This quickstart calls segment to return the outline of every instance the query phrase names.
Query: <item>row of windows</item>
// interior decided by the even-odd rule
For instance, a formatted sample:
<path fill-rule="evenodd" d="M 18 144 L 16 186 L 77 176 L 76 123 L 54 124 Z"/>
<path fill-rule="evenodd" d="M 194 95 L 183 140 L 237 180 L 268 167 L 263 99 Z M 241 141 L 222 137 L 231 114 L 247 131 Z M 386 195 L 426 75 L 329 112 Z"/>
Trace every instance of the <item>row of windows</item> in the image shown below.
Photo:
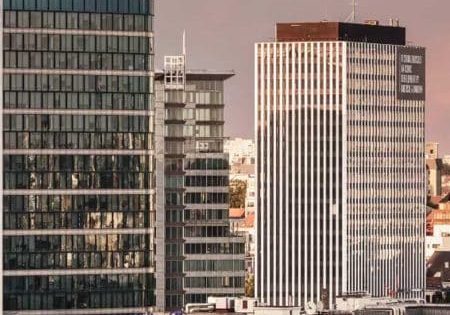
<path fill-rule="evenodd" d="M 166 211 L 166 223 L 177 223 L 195 221 L 220 221 L 228 219 L 228 209 L 184 209 L 184 219 L 183 216 L 183 210 L 179 209 L 171 209 Z"/>
<path fill-rule="evenodd" d="M 180 291 L 183 289 L 182 284 L 182 278 L 180 277 L 175 278 L 171 277 L 166 277 L 165 286 L 166 291 Z M 171 262 L 171 261 L 167 263 L 180 263 L 178 262 Z"/>
<path fill-rule="evenodd" d="M 3 210 L 6 212 L 67 212 L 72 211 L 83 212 L 91 212 L 95 211 L 106 212 L 112 212 L 121 211 L 125 212 L 142 211 L 147 211 L 149 208 L 149 200 L 147 195 L 130 195 L 122 194 L 120 195 L 44 195 L 22 196 L 3 196 Z"/>
<path fill-rule="evenodd" d="M 198 125 L 194 126 L 192 125 L 172 124 L 166 124 L 164 129 L 164 133 L 165 137 L 177 138 L 190 137 L 223 137 L 223 131 L 224 129 L 223 125 Z"/>
<path fill-rule="evenodd" d="M 185 299 L 185 304 L 190 303 L 207 303 L 208 294 L 186 294 L 184 295 Z M 242 302 L 245 303 L 245 301 Z M 217 296 L 219 295 L 214 295 Z"/>
<path fill-rule="evenodd" d="M 228 209 L 185 209 L 184 212 L 184 220 L 187 221 L 203 221 L 220 220 L 224 220 L 228 219 L 229 215 L 229 213 Z"/>
<path fill-rule="evenodd" d="M 60 11 L 91 12 L 110 12 L 114 13 L 118 12 L 122 13 L 141 14 L 152 14 L 153 10 L 153 0 L 3 0 L 3 10 L 39 10 Z"/>
<path fill-rule="evenodd" d="M 70 133 L 66 132 L 62 133 L 52 132 L 4 132 L 4 148 L 7 149 L 112 149 L 116 150 L 129 149 L 147 149 L 148 133 L 101 133 L 97 132 L 87 133 Z"/>
<path fill-rule="evenodd" d="M 31 172 L 37 173 L 38 172 L 50 173 L 59 172 L 91 172 L 95 171 L 100 172 L 115 170 L 118 171 L 137 172 L 147 170 L 147 158 L 144 156 L 116 156 L 72 155 L 35 155 L 4 155 L 4 171 L 11 172 L 22 172 L 26 173 Z"/>
<path fill-rule="evenodd" d="M 224 135 L 224 126 L 222 125 L 199 125 L 195 126 L 195 136 L 198 137 L 223 137 Z"/>
<path fill-rule="evenodd" d="M 4 189 L 149 189 L 147 172 L 135 172 L 131 173 L 126 171 L 120 172 L 106 171 L 104 172 L 80 173 L 30 173 L 28 174 L 15 172 L 13 173 L 4 173 Z"/>
<path fill-rule="evenodd" d="M 190 204 L 221 204 L 221 203 L 225 204 L 229 202 L 229 194 L 227 193 L 217 193 L 207 192 L 209 193 L 203 192 L 197 192 L 195 193 L 186 193 L 185 196 L 185 203 Z"/>
<path fill-rule="evenodd" d="M 194 103 L 200 105 L 224 105 L 224 93 L 215 91 L 171 91 L 165 93 L 165 99 L 166 103 L 173 104 L 177 104 Z"/>
<path fill-rule="evenodd" d="M 186 277 L 184 280 L 185 287 L 188 288 L 225 288 L 229 287 L 234 288 L 239 288 L 244 287 L 244 277 Z"/>
<path fill-rule="evenodd" d="M 182 121 L 195 119 L 194 110 L 195 109 L 189 108 L 174 107 L 170 107 L 165 109 L 165 120 L 175 120 Z"/>
<path fill-rule="evenodd" d="M 371 104 L 366 104 L 368 105 L 360 104 L 349 104 L 348 106 L 349 114 L 357 114 L 354 112 L 360 111 L 364 111 L 371 112 L 375 111 L 378 113 L 386 112 L 390 113 L 401 112 L 407 113 L 418 112 L 422 113 L 425 110 L 423 105 L 418 108 L 412 107 L 410 103 L 403 107 L 402 104 L 394 104 L 390 105 L 382 104 Z"/>
<path fill-rule="evenodd" d="M 41 51 L 70 52 L 122 53 L 135 54 L 150 54 L 153 50 L 153 43 L 151 38 L 134 36 L 112 36 L 90 35 L 50 34 L 20 33 L 5 33 L 3 38 L 4 50 L 27 51 Z"/>
<path fill-rule="evenodd" d="M 229 201 L 229 194 L 227 193 L 202 192 L 194 193 L 188 193 L 184 194 L 181 192 L 166 192 L 166 205 L 171 206 L 181 206 L 185 204 L 227 204 Z"/>
<path fill-rule="evenodd" d="M 4 280 L 4 291 L 5 309 L 9 310 L 40 309 L 59 309 L 113 307 L 138 307 L 154 305 L 154 296 L 151 291 L 155 284 L 155 280 L 152 274 L 142 274 L 104 275 L 51 276 L 7 277 Z"/>
<path fill-rule="evenodd" d="M 131 94 L 123 93 L 73 93 L 31 92 L 19 91 L 21 92 L 4 92 L 4 108 L 37 108 L 60 109 L 97 109 L 120 110 L 148 110 L 152 103 L 149 94 L 143 94 L 135 93 Z"/>
<path fill-rule="evenodd" d="M 5 131 L 50 131 L 55 132 L 62 131 L 75 132 L 79 131 L 90 132 L 148 132 L 149 126 L 149 118 L 145 116 L 127 116 L 123 115 L 119 116 L 109 115 L 67 115 L 29 114 L 25 115 L 15 114 L 5 114 L 3 117 L 3 127 Z"/>
<path fill-rule="evenodd" d="M 185 254 L 245 254 L 245 247 L 244 243 L 233 243 L 189 243 L 185 244 Z"/>
<path fill-rule="evenodd" d="M 185 145 L 184 141 L 176 140 L 165 140 L 165 146 L 164 150 L 165 154 L 174 155 L 183 155 L 189 153 L 223 153 L 223 138 L 211 140 L 205 139 L 199 140 L 195 142 L 195 148 L 190 143 Z"/>
<path fill-rule="evenodd" d="M 206 121 L 224 121 L 224 108 L 196 108 L 195 111 L 191 108 L 187 109 L 187 108 L 172 107 L 165 109 L 165 120 L 174 120 L 183 121 L 187 120 Z"/>
<path fill-rule="evenodd" d="M 152 287 L 148 285 L 148 289 L 143 290 L 129 289 L 124 289 L 118 290 L 110 289 L 91 291 L 86 290 L 82 291 L 67 289 L 69 290 L 60 292 L 54 291 L 52 293 L 46 292 L 42 293 L 42 290 L 9 293 L 5 293 L 4 297 L 5 305 L 5 310 L 15 311 L 53 309 L 75 309 L 98 308 L 112 308 L 135 307 L 151 306 L 155 305 L 155 301 Z"/>
<path fill-rule="evenodd" d="M 181 240 L 183 235 L 182 234 L 182 227 L 166 227 L 165 232 L 165 238 L 168 240 Z"/>
<path fill-rule="evenodd" d="M 3 84 L 4 91 L 47 91 L 56 92 L 60 91 L 69 92 L 106 92 L 137 93 L 150 93 L 150 78 L 146 76 L 114 76 L 94 75 L 90 76 L 82 75 L 62 75 L 56 74 L 52 75 L 38 74 L 7 74 L 3 76 Z"/>
<path fill-rule="evenodd" d="M 369 127 L 382 128 L 388 128 L 392 127 L 393 128 L 397 127 L 408 128 L 406 127 L 415 128 L 424 127 L 425 123 L 421 120 L 417 122 L 411 121 L 399 121 L 398 119 L 394 120 L 389 120 L 389 117 L 385 120 L 374 120 L 375 117 L 371 117 L 366 119 L 362 118 L 357 120 L 348 120 L 348 126 L 358 126 L 363 125 L 367 131 Z"/>
<path fill-rule="evenodd" d="M 165 301 L 167 309 L 168 308 L 181 308 L 183 305 L 183 295 L 166 294 L 165 297 Z M 206 297 L 204 302 L 203 300 L 204 304 L 206 301 Z"/>
<path fill-rule="evenodd" d="M 211 272 L 220 271 L 239 271 L 244 270 L 244 260 L 185 260 L 184 263 L 184 272 L 194 272 L 213 271 Z"/>
<path fill-rule="evenodd" d="M 36 212 L 20 213 L 16 212 L 12 213 L 4 213 L 4 229 L 87 229 L 85 228 L 94 229 L 127 228 L 143 228 L 149 225 L 148 212 L 105 212 L 95 212 L 91 213 L 83 212 L 71 212 L 66 213 L 62 212 Z"/>
<path fill-rule="evenodd" d="M 230 234 L 229 227 L 227 226 L 189 226 L 184 228 L 184 236 L 187 237 L 228 237 Z"/>
<path fill-rule="evenodd" d="M 184 159 L 184 169 L 187 170 L 228 170 L 229 168 L 229 164 L 227 159 L 223 159 L 217 158 L 219 159 L 210 158 L 206 159 L 196 158 L 194 159 L 190 158 L 186 158 L 188 159 Z"/>
<path fill-rule="evenodd" d="M 107 70 L 137 70 L 144 71 L 149 70 L 152 63 L 147 57 L 147 55 L 139 54 L 109 54 L 77 53 L 27 52 L 4 52 L 4 67 L 7 68 L 58 69 Z M 70 86 L 65 85 L 64 88 L 69 88 Z"/>
<path fill-rule="evenodd" d="M 183 176 L 179 175 L 180 176 L 165 176 L 165 188 L 171 188 L 175 189 L 180 188 L 184 188 L 184 181 Z"/>
<path fill-rule="evenodd" d="M 121 31 L 134 31 L 149 32 L 153 30 L 153 19 L 151 16 L 119 14 L 91 13 L 61 12 L 42 12 L 36 11 L 32 12 L 24 11 L 4 11 L 4 22 L 5 28 L 9 28 L 56 29 L 108 30 Z"/>
<path fill-rule="evenodd" d="M 166 257 L 181 256 L 183 255 L 182 248 L 182 244 L 176 243 L 177 244 L 170 243 L 166 243 L 165 250 L 166 248 Z M 181 261 L 167 261 L 166 259 L 166 271 L 169 272 L 175 272 L 173 269 L 177 268 L 177 272 L 181 273 L 182 272 L 182 268 Z M 170 266 L 171 270 L 172 268 L 172 271 L 168 268 Z M 181 267 L 178 266 L 181 265 Z"/>
<path fill-rule="evenodd" d="M 213 176 L 205 175 L 203 176 L 185 176 L 185 186 L 190 187 L 228 187 L 229 183 L 229 179 L 228 176 Z"/>
<path fill-rule="evenodd" d="M 65 292 L 73 290 L 80 292 L 87 290 L 95 291 L 101 289 L 104 291 L 127 290 L 144 288 L 148 285 L 154 284 L 154 279 L 152 274 L 122 274 L 118 275 L 110 274 L 101 274 L 97 275 L 68 275 L 46 276 L 23 276 L 5 277 L 4 289 L 8 293 L 19 291 L 24 291 L 31 292 L 39 290 L 50 292 Z"/>
<path fill-rule="evenodd" d="M 4 253 L 4 268 L 12 270 L 47 269 L 75 269 L 104 268 L 108 269 L 115 268 L 141 268 L 150 267 L 151 261 L 144 251 L 138 252 L 129 252 L 121 250 L 120 252 L 100 252 L 72 253 L 61 253 L 57 254 L 53 253 L 34 253 L 18 254 Z"/>
<path fill-rule="evenodd" d="M 4 238 L 4 251 L 8 253 L 44 253 L 48 252 L 65 253 L 77 252 L 94 251 L 140 251 L 145 250 L 149 243 L 148 236 L 144 235 L 128 234 L 112 234 L 108 235 L 58 235 L 50 236 L 46 235 L 42 236 L 14 236 Z"/>

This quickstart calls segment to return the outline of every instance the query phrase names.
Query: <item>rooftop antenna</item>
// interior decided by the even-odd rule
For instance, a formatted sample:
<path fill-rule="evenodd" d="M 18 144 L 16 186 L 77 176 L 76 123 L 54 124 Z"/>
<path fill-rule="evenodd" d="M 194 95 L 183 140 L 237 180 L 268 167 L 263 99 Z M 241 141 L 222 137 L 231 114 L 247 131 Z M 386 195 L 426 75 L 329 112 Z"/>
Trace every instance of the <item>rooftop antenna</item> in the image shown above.
<path fill-rule="evenodd" d="M 350 22 L 355 23 L 356 21 L 356 10 L 357 4 L 356 0 L 352 0 L 352 11 L 348 18 L 347 17 L 346 22 Z"/>
<path fill-rule="evenodd" d="M 183 56 L 187 57 L 186 56 L 186 32 L 187 31 L 183 30 L 183 49 L 182 47 L 183 51 Z"/>

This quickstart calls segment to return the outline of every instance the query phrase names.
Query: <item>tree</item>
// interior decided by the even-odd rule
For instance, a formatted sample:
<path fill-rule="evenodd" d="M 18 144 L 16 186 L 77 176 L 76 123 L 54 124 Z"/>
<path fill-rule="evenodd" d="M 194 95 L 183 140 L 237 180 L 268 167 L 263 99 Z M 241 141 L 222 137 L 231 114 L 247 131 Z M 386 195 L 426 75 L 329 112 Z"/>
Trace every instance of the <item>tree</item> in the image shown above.
<path fill-rule="evenodd" d="M 248 297 L 254 297 L 254 275 L 250 274 L 249 274 L 245 281 L 245 296 Z"/>
<path fill-rule="evenodd" d="M 247 186 L 246 182 L 241 180 L 232 180 L 230 184 L 230 207 L 233 208 L 243 208 L 245 207 L 245 203 Z"/>

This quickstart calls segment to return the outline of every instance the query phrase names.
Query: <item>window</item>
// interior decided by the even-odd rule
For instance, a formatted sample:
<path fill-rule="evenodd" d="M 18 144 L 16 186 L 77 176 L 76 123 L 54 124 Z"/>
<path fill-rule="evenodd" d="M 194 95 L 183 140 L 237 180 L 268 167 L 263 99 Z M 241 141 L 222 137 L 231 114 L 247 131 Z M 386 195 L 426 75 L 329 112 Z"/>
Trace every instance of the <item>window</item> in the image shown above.
<path fill-rule="evenodd" d="M 60 35 L 49 35 L 49 50 L 55 51 L 59 51 L 60 49 L 60 45 L 61 39 Z"/>
<path fill-rule="evenodd" d="M 80 13 L 79 16 L 79 27 L 82 29 L 89 29 L 90 25 L 90 18 L 88 13 Z"/>
<path fill-rule="evenodd" d="M 42 26 L 42 13 L 40 12 L 31 12 L 30 15 L 30 27 L 33 28 L 41 28 Z"/>
<path fill-rule="evenodd" d="M 29 68 L 29 53 L 27 52 L 19 52 L 18 55 L 18 63 L 17 63 L 19 68 Z"/>
<path fill-rule="evenodd" d="M 13 50 L 23 50 L 24 46 L 23 41 L 23 34 L 11 34 L 11 46 Z"/>
<path fill-rule="evenodd" d="M 123 28 L 124 20 L 123 15 L 117 14 L 116 13 L 113 17 L 113 29 L 119 31 L 123 30 L 124 26 Z"/>
<path fill-rule="evenodd" d="M 6 29 L 7 28 L 13 28 L 17 27 L 17 13 L 13 11 L 7 11 L 4 13 L 4 17 L 5 21 L 4 21 Z"/>
<path fill-rule="evenodd" d="M 43 27 L 46 28 L 54 28 L 54 12 L 43 12 Z"/>
<path fill-rule="evenodd" d="M 21 28 L 29 28 L 30 24 L 30 19 L 29 12 L 25 12 L 19 11 L 18 14 L 18 27 Z"/>
<path fill-rule="evenodd" d="M 127 31 L 133 31 L 134 27 L 134 16 L 132 15 L 125 15 L 124 18 L 124 30 Z"/>
<path fill-rule="evenodd" d="M 90 28 L 95 30 L 96 28 L 97 30 L 101 29 L 102 22 L 101 19 L 101 15 L 99 14 L 91 14 L 90 17 L 90 21 L 91 23 Z"/>
<path fill-rule="evenodd" d="M 112 30 L 113 28 L 113 15 L 111 14 L 102 14 L 101 17 L 102 29 L 107 30 Z"/>
<path fill-rule="evenodd" d="M 57 12 L 55 16 L 55 27 L 59 29 L 66 29 L 66 13 L 62 12 Z"/>
<path fill-rule="evenodd" d="M 4 55 L 5 63 L 5 67 L 8 68 L 16 68 L 17 66 L 16 52 L 5 52 Z"/>
<path fill-rule="evenodd" d="M 138 31 L 145 31 L 145 19 L 143 15 L 136 15 L 135 17 L 134 15 L 135 30 Z"/>
<path fill-rule="evenodd" d="M 78 14 L 76 13 L 68 13 L 67 16 L 67 28 L 70 29 L 77 29 L 78 27 Z"/>
<path fill-rule="evenodd" d="M 25 50 L 35 50 L 36 48 L 36 35 L 34 34 L 24 34 L 24 44 Z"/>

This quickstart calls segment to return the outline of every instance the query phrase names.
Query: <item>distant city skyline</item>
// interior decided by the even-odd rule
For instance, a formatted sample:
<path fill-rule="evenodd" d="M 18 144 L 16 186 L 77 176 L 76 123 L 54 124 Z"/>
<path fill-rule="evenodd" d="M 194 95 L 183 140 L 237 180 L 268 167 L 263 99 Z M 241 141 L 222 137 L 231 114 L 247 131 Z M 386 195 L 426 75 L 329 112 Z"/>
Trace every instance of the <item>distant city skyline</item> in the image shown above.
<path fill-rule="evenodd" d="M 156 68 L 161 68 L 164 55 L 180 53 L 182 48 L 182 32 L 186 29 L 187 37 L 187 52 L 190 57 L 188 68 L 205 68 L 223 70 L 233 69 L 237 75 L 227 83 L 225 119 L 227 123 L 225 130 L 226 136 L 252 138 L 254 134 L 253 87 L 254 67 L 253 55 L 255 42 L 272 40 L 274 36 L 275 23 L 323 20 L 345 20 L 351 13 L 350 0 L 231 0 L 223 1 L 197 0 L 165 0 L 154 3 L 158 14 L 155 21 L 156 45 Z M 441 155 L 450 154 L 450 137 L 448 122 L 450 115 L 450 63 L 447 57 L 450 53 L 450 41 L 446 40 L 450 35 L 450 24 L 447 13 L 450 9 L 450 2 L 442 0 L 421 1 L 417 0 L 377 1 L 359 0 L 357 8 L 357 22 L 362 22 L 367 19 L 379 19 L 381 24 L 387 24 L 390 18 L 398 18 L 401 25 L 407 27 L 407 40 L 427 47 L 427 103 L 426 110 L 427 130 L 426 141 L 439 142 Z"/>

